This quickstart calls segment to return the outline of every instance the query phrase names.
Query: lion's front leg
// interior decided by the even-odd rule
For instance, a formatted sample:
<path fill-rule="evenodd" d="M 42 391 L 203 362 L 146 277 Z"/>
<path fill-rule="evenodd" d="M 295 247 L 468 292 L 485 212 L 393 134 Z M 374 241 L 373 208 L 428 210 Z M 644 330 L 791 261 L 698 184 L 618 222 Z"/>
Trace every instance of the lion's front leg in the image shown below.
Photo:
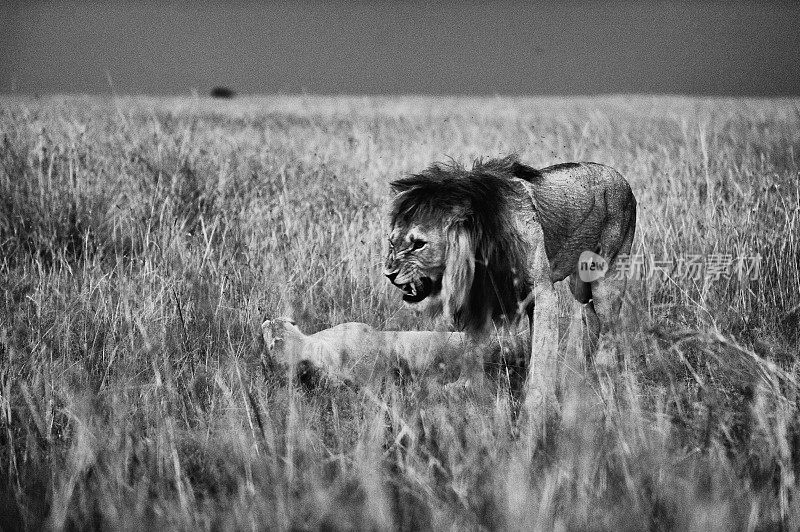
<path fill-rule="evenodd" d="M 538 238 L 529 266 L 528 277 L 532 280 L 533 310 L 531 324 L 531 353 L 526 385 L 525 410 L 533 427 L 543 428 L 547 418 L 547 413 L 558 408 L 556 392 L 559 380 L 558 361 L 558 297 L 550 277 L 550 269 L 545 250 L 543 238 Z"/>
<path fill-rule="evenodd" d="M 525 406 L 531 422 L 543 425 L 546 419 L 548 410 L 557 409 L 557 388 L 559 380 L 558 355 L 558 297 L 553 285 L 549 280 L 534 287 L 534 304 L 533 317 L 531 325 L 531 354 L 527 377 Z"/>

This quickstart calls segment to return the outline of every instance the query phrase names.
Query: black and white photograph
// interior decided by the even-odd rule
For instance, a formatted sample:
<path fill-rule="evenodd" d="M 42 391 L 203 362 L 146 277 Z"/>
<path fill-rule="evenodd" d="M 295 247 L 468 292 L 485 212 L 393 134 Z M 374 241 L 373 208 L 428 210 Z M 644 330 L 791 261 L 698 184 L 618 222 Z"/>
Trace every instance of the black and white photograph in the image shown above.
<path fill-rule="evenodd" d="M 335 530 L 732 531 L 800 530 L 800 2 L 778 0 L 656 0 L 644 1 L 198 0 L 7 0 L 0 3 L 0 530 Z"/>

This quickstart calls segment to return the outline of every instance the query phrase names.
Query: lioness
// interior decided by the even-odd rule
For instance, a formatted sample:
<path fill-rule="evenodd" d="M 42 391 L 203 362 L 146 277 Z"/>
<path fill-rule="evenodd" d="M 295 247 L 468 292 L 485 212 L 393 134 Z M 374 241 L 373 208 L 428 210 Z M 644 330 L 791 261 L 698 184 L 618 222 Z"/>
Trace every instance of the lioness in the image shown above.
<path fill-rule="evenodd" d="M 461 332 L 407 331 L 381 331 L 363 323 L 344 323 L 311 335 L 304 335 L 291 319 L 286 318 L 266 319 L 262 325 L 262 332 L 267 351 L 274 362 L 291 371 L 303 366 L 319 371 L 324 376 L 340 382 L 364 383 L 383 378 L 394 369 L 408 370 L 416 375 L 432 372 L 444 376 L 444 380 L 467 382 L 482 376 L 484 355 L 487 349 L 499 349 L 499 343 L 490 337 L 484 343 L 474 344 Z"/>
<path fill-rule="evenodd" d="M 580 309 L 586 337 L 585 357 L 592 357 L 601 329 L 612 326 L 619 312 L 627 280 L 614 278 L 618 255 L 629 253 L 634 235 L 636 218 L 636 201 L 627 181 L 614 169 L 597 163 L 568 163 L 537 169 L 521 164 L 516 156 L 477 162 L 469 170 L 457 164 L 435 164 L 418 174 L 394 181 L 387 255 L 384 274 L 402 293 L 403 302 L 416 309 L 451 317 L 454 325 L 476 339 L 486 334 L 493 319 L 501 324 L 515 323 L 526 314 L 530 320 L 531 351 L 526 388 L 526 408 L 534 415 L 547 404 L 555 404 L 558 379 L 557 334 L 558 306 L 554 283 L 569 278 L 569 287 Z M 599 254 L 610 264 L 606 276 L 588 283 L 578 276 L 578 259 L 584 250 Z"/>

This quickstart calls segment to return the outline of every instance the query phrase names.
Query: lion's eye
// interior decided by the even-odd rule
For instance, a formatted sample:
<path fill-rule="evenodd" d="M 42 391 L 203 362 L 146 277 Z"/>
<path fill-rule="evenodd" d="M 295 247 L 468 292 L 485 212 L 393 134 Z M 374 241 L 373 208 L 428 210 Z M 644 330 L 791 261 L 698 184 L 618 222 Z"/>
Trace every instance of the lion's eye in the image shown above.
<path fill-rule="evenodd" d="M 417 250 L 421 249 L 427 245 L 427 242 L 423 240 L 414 240 L 412 243 L 411 249 L 413 250 Z"/>

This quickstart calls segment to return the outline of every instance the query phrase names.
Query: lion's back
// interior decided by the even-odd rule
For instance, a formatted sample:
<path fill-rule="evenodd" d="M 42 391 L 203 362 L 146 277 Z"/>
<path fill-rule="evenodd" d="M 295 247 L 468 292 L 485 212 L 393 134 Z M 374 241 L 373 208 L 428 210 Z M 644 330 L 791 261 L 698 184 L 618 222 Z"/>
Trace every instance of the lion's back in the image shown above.
<path fill-rule="evenodd" d="M 538 170 L 541 178 L 532 182 L 532 184 L 545 185 L 561 187 L 572 187 L 578 189 L 589 189 L 593 187 L 606 187 L 630 189 L 629 185 L 622 175 L 613 167 L 599 163 L 588 161 L 572 162 L 555 164 Z"/>
<path fill-rule="evenodd" d="M 603 203 L 604 210 L 613 216 L 635 207 L 636 201 L 629 183 L 619 171 L 612 167 L 600 163 L 590 162 L 579 162 L 575 163 L 562 163 L 541 169 L 544 179 L 545 190 L 555 188 L 571 190 L 574 196 L 584 203 L 595 204 L 599 202 Z"/>

